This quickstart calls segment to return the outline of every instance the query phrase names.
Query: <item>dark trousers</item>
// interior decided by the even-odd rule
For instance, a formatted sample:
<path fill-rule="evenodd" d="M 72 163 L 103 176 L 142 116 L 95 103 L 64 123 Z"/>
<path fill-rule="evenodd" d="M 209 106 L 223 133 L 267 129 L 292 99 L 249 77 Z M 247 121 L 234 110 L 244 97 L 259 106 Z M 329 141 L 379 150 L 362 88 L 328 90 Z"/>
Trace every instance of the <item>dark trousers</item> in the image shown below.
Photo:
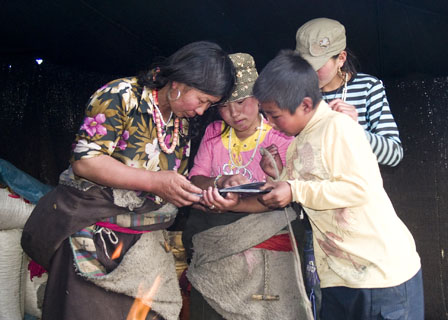
<path fill-rule="evenodd" d="M 367 289 L 357 289 L 345 287 L 336 287 L 322 288 L 322 301 L 320 317 L 323 320 L 353 320 L 386 319 L 409 320 L 424 320 L 424 303 L 422 273 L 420 269 L 417 274 L 409 280 L 396 287 Z"/>

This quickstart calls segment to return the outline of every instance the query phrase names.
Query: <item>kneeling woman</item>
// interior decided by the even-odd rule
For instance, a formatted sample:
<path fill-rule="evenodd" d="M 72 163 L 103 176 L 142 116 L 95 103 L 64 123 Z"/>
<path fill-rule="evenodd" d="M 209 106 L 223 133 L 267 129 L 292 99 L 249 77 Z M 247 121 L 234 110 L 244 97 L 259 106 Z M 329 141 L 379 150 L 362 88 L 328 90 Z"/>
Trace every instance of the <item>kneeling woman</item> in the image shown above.
<path fill-rule="evenodd" d="M 234 70 L 231 61 L 218 45 L 207 42 L 196 42 L 182 48 L 139 78 L 135 77 L 115 80 L 98 90 L 89 100 L 84 121 L 76 137 L 70 168 L 61 174 L 59 185 L 39 202 L 27 223 L 23 232 L 22 245 L 26 253 L 50 272 L 44 300 L 43 319 L 126 319 L 135 298 L 149 291 L 152 285 L 160 281 L 156 295 L 152 296 L 152 307 L 147 319 L 178 319 L 181 307 L 181 298 L 172 256 L 164 250 L 164 229 L 173 223 L 178 208 L 199 201 L 199 197 L 193 194 L 202 191 L 185 178 L 189 149 L 189 118 L 201 114 L 213 104 L 227 98 L 233 88 Z"/>

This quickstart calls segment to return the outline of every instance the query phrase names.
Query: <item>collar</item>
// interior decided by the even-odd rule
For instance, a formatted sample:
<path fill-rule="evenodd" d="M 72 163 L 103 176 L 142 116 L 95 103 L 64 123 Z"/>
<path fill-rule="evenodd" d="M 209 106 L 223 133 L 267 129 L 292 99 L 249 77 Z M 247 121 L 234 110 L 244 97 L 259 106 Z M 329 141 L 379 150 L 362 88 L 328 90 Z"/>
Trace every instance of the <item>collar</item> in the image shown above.
<path fill-rule="evenodd" d="M 307 124 L 303 130 L 298 134 L 306 133 L 312 130 L 318 124 L 327 113 L 331 112 L 331 110 L 327 103 L 322 99 L 319 104 L 316 108 L 316 110 L 312 117 Z"/>

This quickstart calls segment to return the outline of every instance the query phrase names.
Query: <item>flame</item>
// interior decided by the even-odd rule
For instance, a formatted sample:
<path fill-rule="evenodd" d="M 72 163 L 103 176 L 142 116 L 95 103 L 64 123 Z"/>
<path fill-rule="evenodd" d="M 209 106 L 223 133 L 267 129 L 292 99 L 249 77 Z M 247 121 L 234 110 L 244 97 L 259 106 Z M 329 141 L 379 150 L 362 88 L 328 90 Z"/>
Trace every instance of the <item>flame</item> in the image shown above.
<path fill-rule="evenodd" d="M 118 244 L 111 257 L 112 260 L 119 258 L 121 255 L 122 250 L 123 246 L 123 242 L 121 240 Z"/>
<path fill-rule="evenodd" d="M 145 320 L 147 315 L 150 311 L 153 300 L 153 298 L 158 290 L 160 286 L 161 282 L 161 277 L 162 276 L 158 275 L 155 280 L 151 288 L 147 292 L 142 294 L 143 288 L 142 284 L 139 285 L 138 292 L 138 296 L 141 298 L 136 298 L 127 316 L 126 320 Z"/>

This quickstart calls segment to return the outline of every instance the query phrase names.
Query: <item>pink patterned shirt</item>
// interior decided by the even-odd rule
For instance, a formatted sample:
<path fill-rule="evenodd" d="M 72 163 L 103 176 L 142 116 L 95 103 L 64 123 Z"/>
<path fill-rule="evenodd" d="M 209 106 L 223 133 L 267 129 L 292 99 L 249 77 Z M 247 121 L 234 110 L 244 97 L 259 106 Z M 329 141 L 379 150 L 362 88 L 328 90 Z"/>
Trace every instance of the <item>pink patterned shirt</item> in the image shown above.
<path fill-rule="evenodd" d="M 260 147 L 267 147 L 273 144 L 277 145 L 283 164 L 285 164 L 285 157 L 287 149 L 293 137 L 289 137 L 271 127 L 266 121 L 264 122 L 259 144 L 256 151 L 253 159 L 248 165 L 243 168 L 239 169 L 233 165 L 230 159 L 230 155 L 232 155 L 233 161 L 237 166 L 241 167 L 247 164 L 254 153 L 258 137 L 260 134 L 258 130 L 252 135 L 241 142 L 233 131 L 231 141 L 231 149 L 229 153 L 229 130 L 222 134 L 225 125 L 224 121 L 220 120 L 212 123 L 208 126 L 203 137 L 198 151 L 194 160 L 194 165 L 190 172 L 189 177 L 200 175 L 208 177 L 214 177 L 220 174 L 225 175 L 235 174 L 239 173 L 245 176 L 252 182 L 266 180 L 266 175 L 262 170 L 259 164 L 261 159 Z"/>

